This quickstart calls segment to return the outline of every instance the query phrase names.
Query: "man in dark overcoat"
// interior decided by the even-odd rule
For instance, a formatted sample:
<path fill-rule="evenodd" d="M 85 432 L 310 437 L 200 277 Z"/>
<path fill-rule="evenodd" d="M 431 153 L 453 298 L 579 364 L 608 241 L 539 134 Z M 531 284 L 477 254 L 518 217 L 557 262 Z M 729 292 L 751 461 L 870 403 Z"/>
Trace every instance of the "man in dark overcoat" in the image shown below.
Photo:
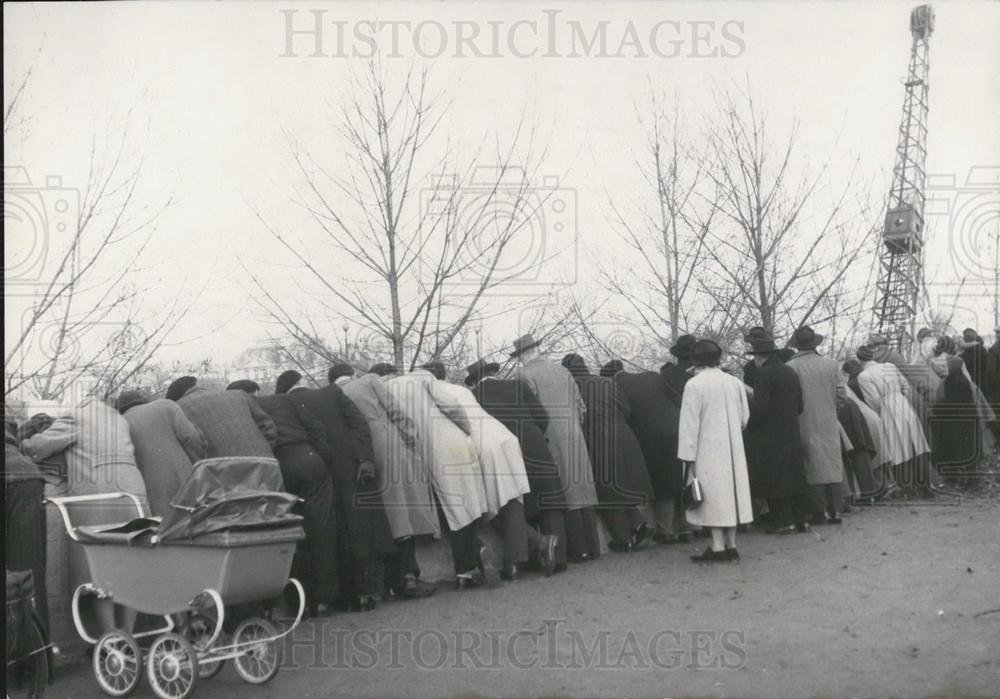
<path fill-rule="evenodd" d="M 642 451 L 636 438 L 626 421 L 629 415 L 624 395 L 612 378 L 593 376 L 581 355 L 570 353 L 563 358 L 562 363 L 573 376 L 586 407 L 582 426 L 593 469 L 600 513 L 611 535 L 609 546 L 613 551 L 627 552 L 645 543 L 654 533 L 641 508 L 652 501 L 652 490 Z"/>
<path fill-rule="evenodd" d="M 377 583 L 376 564 L 381 557 L 394 553 L 394 542 L 378 491 L 371 433 L 366 418 L 337 385 L 330 384 L 318 389 L 309 389 L 301 385 L 301 375 L 291 369 L 279 378 L 280 388 L 288 392 L 293 401 L 308 408 L 323 424 L 330 450 L 327 462 L 333 481 L 341 601 L 355 610 L 374 609 Z"/>
<path fill-rule="evenodd" d="M 770 334 L 761 326 L 755 326 L 746 331 L 743 340 L 746 346 L 747 351 L 752 350 L 753 344 L 756 340 L 770 338 Z M 756 381 L 756 373 L 757 365 L 752 357 L 743 367 L 743 381 L 748 387 L 753 388 Z"/>
<path fill-rule="evenodd" d="M 807 521 L 810 511 L 799 424 L 799 417 L 803 409 L 802 393 L 798 375 L 777 356 L 778 351 L 772 339 L 756 339 L 751 350 L 756 366 L 755 383 L 745 435 L 751 489 L 754 497 L 766 499 L 772 514 L 772 524 L 767 533 L 787 534 L 808 530 Z"/>
<path fill-rule="evenodd" d="M 669 434 L 676 436 L 679 426 L 680 412 L 685 384 L 692 378 L 693 363 L 690 352 L 698 340 L 695 336 L 686 334 L 679 337 L 670 349 L 670 353 L 677 359 L 676 363 L 668 363 L 661 368 L 660 373 L 666 397 L 673 407 L 670 413 L 672 422 L 667 429 Z M 668 488 L 670 495 L 657 499 L 655 511 L 659 530 L 655 539 L 662 543 L 685 542 L 689 537 L 689 526 L 684 515 L 684 509 L 681 500 L 682 488 Z M 672 462 L 667 471 L 683 478 L 683 465 L 676 457 L 676 448 L 671 452 Z"/>
<path fill-rule="evenodd" d="M 285 489 L 302 499 L 301 511 L 306 536 L 303 561 L 307 574 L 305 579 L 310 611 L 313 615 L 335 602 L 339 588 L 335 551 L 334 493 L 331 476 L 326 464 L 331 455 L 324 426 L 312 411 L 293 400 L 287 393 L 256 397 L 257 402 L 274 421 L 277 431 L 277 441 L 274 447 L 274 453 L 279 462 Z"/>
<path fill-rule="evenodd" d="M 524 517 L 527 522 L 537 528 L 544 540 L 538 540 L 534 546 L 529 540 L 533 565 L 539 566 L 547 575 L 564 570 L 567 562 L 565 546 L 559 546 L 560 537 L 565 537 L 565 491 L 558 468 L 544 435 L 549 416 L 530 387 L 523 381 L 498 379 L 499 364 L 481 359 L 468 367 L 465 382 L 485 411 L 500 422 L 518 438 L 531 491 L 524 498 Z"/>

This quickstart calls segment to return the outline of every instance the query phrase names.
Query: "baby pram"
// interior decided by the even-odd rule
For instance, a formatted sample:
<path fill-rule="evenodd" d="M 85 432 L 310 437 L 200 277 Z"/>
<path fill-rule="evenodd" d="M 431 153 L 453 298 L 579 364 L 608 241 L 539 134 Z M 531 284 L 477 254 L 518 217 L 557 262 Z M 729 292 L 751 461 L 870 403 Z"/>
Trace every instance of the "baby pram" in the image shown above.
<path fill-rule="evenodd" d="M 163 699 L 184 699 L 192 694 L 198 679 L 217 675 L 226 660 L 232 658 L 236 672 L 247 683 L 262 684 L 274 678 L 280 665 L 278 642 L 300 623 L 306 604 L 303 586 L 289 574 L 296 543 L 304 538 L 300 517 L 290 512 L 298 499 L 284 492 L 278 464 L 274 459 L 229 457 L 201 460 L 171 502 L 171 511 L 161 519 L 146 518 L 140 501 L 128 493 L 111 493 L 49 499 L 59 510 L 70 538 L 83 547 L 93 580 L 77 588 L 72 599 L 73 621 L 82 640 L 95 645 L 92 660 L 94 675 L 104 693 L 121 697 L 133 691 L 140 681 L 144 656 L 147 678 L 154 692 Z M 96 639 L 88 632 L 81 615 L 80 600 L 85 594 L 107 599 L 147 615 L 163 616 L 163 627 L 133 634 L 117 628 Z M 249 617 L 237 625 L 230 640 L 222 640 L 227 606 L 274 600 L 291 584 L 300 600 L 294 621 L 280 632 L 265 615 Z M 127 498 L 135 505 L 138 518 L 120 525 L 73 526 L 71 509 L 88 503 Z M 140 648 L 139 639 L 153 639 L 146 650 Z"/>

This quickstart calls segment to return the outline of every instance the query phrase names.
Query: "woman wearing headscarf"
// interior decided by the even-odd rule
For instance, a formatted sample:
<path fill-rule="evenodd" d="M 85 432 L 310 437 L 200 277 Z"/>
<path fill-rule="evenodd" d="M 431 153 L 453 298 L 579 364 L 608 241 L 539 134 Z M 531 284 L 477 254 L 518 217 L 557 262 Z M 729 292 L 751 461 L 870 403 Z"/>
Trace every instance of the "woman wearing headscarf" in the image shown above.
<path fill-rule="evenodd" d="M 863 346 L 857 350 L 857 357 L 862 363 L 863 368 L 857 379 L 866 403 L 878 412 L 883 424 L 885 439 L 885 460 L 892 465 L 896 482 L 907 487 L 929 492 L 929 447 L 919 419 L 912 407 L 909 397 L 911 386 L 896 367 L 892 363 L 875 361 L 873 352 L 869 347 Z"/>

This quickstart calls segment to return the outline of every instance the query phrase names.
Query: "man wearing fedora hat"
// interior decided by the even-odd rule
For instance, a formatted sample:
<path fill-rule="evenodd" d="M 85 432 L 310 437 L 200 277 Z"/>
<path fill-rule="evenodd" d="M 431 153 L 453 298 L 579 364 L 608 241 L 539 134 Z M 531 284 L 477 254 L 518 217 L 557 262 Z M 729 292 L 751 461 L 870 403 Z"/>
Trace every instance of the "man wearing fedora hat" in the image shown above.
<path fill-rule="evenodd" d="M 549 419 L 545 434 L 552 454 L 558 465 L 567 507 L 566 519 L 566 535 L 564 540 L 569 561 L 583 561 L 595 558 L 600 554 L 595 508 L 598 502 L 593 477 L 592 467 L 581 427 L 585 410 L 585 406 L 572 375 L 562 366 L 545 358 L 538 349 L 539 343 L 528 333 L 514 341 L 511 356 L 521 362 L 515 376 L 531 388 L 547 412 Z"/>
<path fill-rule="evenodd" d="M 807 325 L 796 330 L 788 344 L 798 351 L 786 364 L 798 374 L 803 400 L 803 408 L 799 418 L 801 440 L 804 448 L 804 462 L 807 482 L 811 485 L 810 493 L 814 523 L 840 523 L 840 500 L 844 494 L 844 466 L 841 446 L 840 427 L 837 414 L 838 396 L 846 395 L 846 383 L 837 361 L 819 355 L 817 348 L 826 339 Z"/>
<path fill-rule="evenodd" d="M 684 387 L 692 375 L 691 350 L 697 341 L 694 336 L 686 334 L 679 337 L 670 350 L 677 362 L 661 369 L 659 377 L 650 372 L 621 375 L 619 379 L 630 407 L 629 423 L 639 440 L 647 465 L 655 493 L 654 512 L 656 524 L 655 540 L 660 543 L 669 544 L 686 541 L 690 535 L 681 500 L 683 489 L 683 466 L 677 456 L 677 438 Z"/>
<path fill-rule="evenodd" d="M 756 366 L 754 391 L 750 406 L 750 414 L 745 433 L 745 440 L 752 495 L 756 498 L 766 499 L 773 518 L 768 533 L 786 534 L 807 531 L 807 519 L 810 514 L 807 495 L 808 489 L 803 462 L 799 425 L 799 417 L 803 407 L 802 393 L 797 373 L 780 359 L 774 340 L 762 337 L 755 340 L 750 353 Z"/>
<path fill-rule="evenodd" d="M 752 352 L 754 342 L 761 339 L 770 339 L 772 335 L 760 326 L 754 326 L 745 332 L 743 339 L 747 353 Z M 756 380 L 756 373 L 757 365 L 752 358 L 743 365 L 743 382 L 753 390 Z"/>
<path fill-rule="evenodd" d="M 525 382 L 518 380 L 502 380 L 496 377 L 501 366 L 497 363 L 480 359 L 467 368 L 466 384 L 482 407 L 517 437 L 531 490 L 523 498 L 524 519 L 533 527 L 528 529 L 529 563 L 539 567 L 547 576 L 566 569 L 566 548 L 559 546 L 559 535 L 565 536 L 565 495 L 557 464 L 552 456 L 544 435 L 548 422 L 548 416 L 538 399 Z"/>

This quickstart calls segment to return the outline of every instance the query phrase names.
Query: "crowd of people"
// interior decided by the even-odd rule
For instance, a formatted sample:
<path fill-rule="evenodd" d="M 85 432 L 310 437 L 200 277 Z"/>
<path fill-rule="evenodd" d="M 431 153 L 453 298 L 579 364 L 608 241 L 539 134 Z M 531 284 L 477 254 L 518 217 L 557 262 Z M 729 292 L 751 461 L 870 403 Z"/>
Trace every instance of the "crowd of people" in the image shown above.
<path fill-rule="evenodd" d="M 235 381 L 224 390 L 209 390 L 190 375 L 176 379 L 160 399 L 127 389 L 111 405 L 93 398 L 53 416 L 37 414 L 21 424 L 7 422 L 5 460 L 8 569 L 30 569 L 44 582 L 45 524 L 40 482 L 44 473 L 63 473 L 71 495 L 120 491 L 135 495 L 160 517 L 199 460 L 216 457 L 276 458 L 286 490 L 299 498 L 305 538 L 293 565 L 306 584 L 310 613 L 373 609 L 380 598 L 425 598 L 437 588 L 421 579 L 415 541 L 448 532 L 457 587 L 463 590 L 516 580 L 530 570 L 549 576 L 602 555 L 599 517 L 608 532 L 610 551 L 624 553 L 646 546 L 710 539 L 697 563 L 737 561 L 736 532 L 757 520 L 770 535 L 796 534 L 817 525 L 836 525 L 853 501 L 933 496 L 968 479 L 979 461 L 993 449 L 1000 392 L 1000 331 L 990 350 L 972 329 L 957 338 L 921 329 L 912 357 L 904 359 L 876 334 L 843 364 L 820 353 L 824 338 L 804 325 L 781 347 L 763 327 L 745 333 L 748 360 L 739 372 L 722 366 L 723 350 L 712 340 L 681 336 L 660 371 L 626 371 L 622 360 L 611 360 L 594 373 L 578 353 L 550 360 L 530 333 L 515 340 L 510 357 L 517 365 L 502 377 L 500 363 L 481 359 L 466 368 L 464 385 L 447 381 L 446 367 L 435 360 L 405 374 L 383 362 L 362 373 L 347 363 L 330 367 L 325 387 L 311 388 L 296 370 L 282 372 L 269 396 L 252 380 Z M 111 501 L 81 510 L 82 523 L 110 523 L 130 518 L 129 508 Z M 127 612 L 105 605 L 97 611 L 102 626 L 128 628 Z M 72 547 L 69 565 L 73 587 L 90 579 L 85 561 Z M 496 561 L 481 537 L 484 526 L 493 528 L 503 543 Z"/>

